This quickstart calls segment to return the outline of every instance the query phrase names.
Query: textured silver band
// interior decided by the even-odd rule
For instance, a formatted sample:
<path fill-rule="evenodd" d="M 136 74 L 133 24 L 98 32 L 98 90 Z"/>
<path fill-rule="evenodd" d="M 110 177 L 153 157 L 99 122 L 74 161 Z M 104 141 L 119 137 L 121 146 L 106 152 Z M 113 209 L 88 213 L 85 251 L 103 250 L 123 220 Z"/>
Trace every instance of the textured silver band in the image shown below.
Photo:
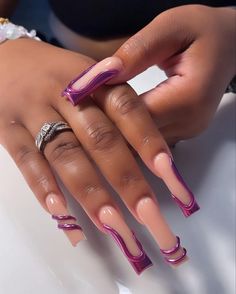
<path fill-rule="evenodd" d="M 36 146 L 39 150 L 42 154 L 47 144 L 48 143 L 54 139 L 59 133 L 66 131 L 72 131 L 72 128 L 66 123 L 62 121 L 58 121 L 60 122 L 48 122 L 44 123 L 36 137 L 35 142 Z"/>

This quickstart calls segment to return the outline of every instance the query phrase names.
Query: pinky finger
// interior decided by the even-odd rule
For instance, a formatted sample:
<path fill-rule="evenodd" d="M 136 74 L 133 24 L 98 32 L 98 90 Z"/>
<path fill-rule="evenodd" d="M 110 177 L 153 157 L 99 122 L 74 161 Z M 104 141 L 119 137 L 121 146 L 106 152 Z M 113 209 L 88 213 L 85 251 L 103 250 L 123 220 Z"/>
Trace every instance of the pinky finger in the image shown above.
<path fill-rule="evenodd" d="M 2 145 L 8 152 L 23 175 L 30 188 L 44 209 L 52 215 L 52 218 L 58 222 L 58 228 L 63 230 L 66 234 L 73 246 L 77 245 L 79 241 L 85 239 L 82 229 L 79 225 L 76 224 L 76 218 L 70 215 L 68 211 L 65 199 L 57 183 L 53 173 L 47 161 L 44 157 L 38 150 L 35 145 L 34 141 L 27 129 L 17 123 L 4 130 L 2 136 Z"/>

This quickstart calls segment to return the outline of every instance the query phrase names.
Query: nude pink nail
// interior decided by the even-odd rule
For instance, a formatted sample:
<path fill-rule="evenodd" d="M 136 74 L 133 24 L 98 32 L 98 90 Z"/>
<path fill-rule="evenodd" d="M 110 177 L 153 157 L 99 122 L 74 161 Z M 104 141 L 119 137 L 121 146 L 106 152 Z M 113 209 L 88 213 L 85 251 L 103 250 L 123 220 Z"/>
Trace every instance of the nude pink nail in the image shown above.
<path fill-rule="evenodd" d="M 181 176 L 178 171 L 171 157 L 166 153 L 160 153 L 155 157 L 154 161 L 154 165 L 155 169 L 158 174 L 163 180 L 171 192 L 172 197 L 180 208 L 185 216 L 187 217 L 191 215 L 195 212 L 199 210 L 200 208 L 195 199 L 193 194 L 186 184 Z"/>
<path fill-rule="evenodd" d="M 62 92 L 62 96 L 66 96 L 71 102 L 74 106 L 78 104 L 87 96 L 91 94 L 94 90 L 114 77 L 121 71 L 123 66 L 121 60 L 116 57 L 109 57 L 92 66 L 87 69 L 82 73 L 75 79 L 71 81 L 64 91 Z"/>
<path fill-rule="evenodd" d="M 165 219 L 161 213 L 159 207 L 151 197 L 145 197 L 138 201 L 136 208 L 137 215 L 143 223 L 147 228 L 155 240 L 159 247 L 161 252 L 164 256 L 165 260 L 172 265 L 176 265 L 183 261 L 186 257 L 186 253 L 187 253 L 186 249 L 181 247 L 179 237 L 176 237 L 171 230 Z"/>
<path fill-rule="evenodd" d="M 59 196 L 54 194 L 49 194 L 46 199 L 46 203 L 49 211 L 52 215 L 52 218 L 58 222 L 58 228 L 64 231 L 72 245 L 75 246 L 82 240 L 85 240 L 86 238 L 81 227 L 76 223 L 76 218 L 73 216 L 69 214 L 68 210 Z"/>
<path fill-rule="evenodd" d="M 141 244 L 138 240 L 133 232 L 129 228 L 121 216 L 115 208 L 110 206 L 105 206 L 100 209 L 98 216 L 99 220 L 103 225 L 104 230 L 111 235 L 122 251 L 136 272 L 138 275 L 153 264 L 145 252 Z"/>

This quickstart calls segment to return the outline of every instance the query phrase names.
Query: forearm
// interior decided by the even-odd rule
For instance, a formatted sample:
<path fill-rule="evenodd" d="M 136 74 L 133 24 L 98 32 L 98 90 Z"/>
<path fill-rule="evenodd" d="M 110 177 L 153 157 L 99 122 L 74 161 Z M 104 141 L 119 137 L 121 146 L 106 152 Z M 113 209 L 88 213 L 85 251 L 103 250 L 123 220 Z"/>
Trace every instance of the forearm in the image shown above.
<path fill-rule="evenodd" d="M 14 10 L 15 7 L 19 0 L 0 0 L 0 17 L 9 17 Z"/>

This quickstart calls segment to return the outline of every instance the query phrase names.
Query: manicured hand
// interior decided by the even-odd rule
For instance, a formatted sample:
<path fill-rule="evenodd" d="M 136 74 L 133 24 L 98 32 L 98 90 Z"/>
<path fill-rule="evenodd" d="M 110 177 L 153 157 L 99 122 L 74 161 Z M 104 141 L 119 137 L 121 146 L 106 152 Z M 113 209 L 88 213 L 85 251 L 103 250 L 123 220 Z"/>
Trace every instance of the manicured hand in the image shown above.
<path fill-rule="evenodd" d="M 8 41 L 0 45 L 1 68 L 0 73 L 1 82 L 0 89 L 0 143 L 5 147 L 16 163 L 40 203 L 53 217 L 58 223 L 58 228 L 64 230 L 73 246 L 86 237 L 82 229 L 77 223 L 75 217 L 71 216 L 68 210 L 65 199 L 55 179 L 53 171 L 57 174 L 67 188 L 84 209 L 97 227 L 103 232 L 111 234 L 135 269 L 139 273 L 152 264 L 150 260 L 126 223 L 117 205 L 106 188 L 95 166 L 100 170 L 107 180 L 120 196 L 135 218 L 150 231 L 162 251 L 167 262 L 174 265 L 185 259 L 186 251 L 180 246 L 179 241 L 169 227 L 161 213 L 153 191 L 140 170 L 131 152 L 127 146 L 127 141 L 139 153 L 143 160 L 152 171 L 164 179 L 178 203 L 187 216 L 196 210 L 197 206 L 190 191 L 183 183 L 172 161 L 170 152 L 145 106 L 128 84 L 116 86 L 105 86 L 94 92 L 92 99 L 88 96 L 76 107 L 65 97 L 61 97 L 61 93 L 70 80 L 94 63 L 90 58 L 40 42 L 28 39 L 20 39 L 12 41 Z M 62 132 L 58 131 L 56 136 L 48 141 L 41 152 L 36 148 L 34 140 L 43 125 L 52 122 L 67 122 L 72 129 Z M 96 64 L 90 71 L 73 85 L 76 90 L 86 90 L 87 86 L 93 84 L 93 76 L 98 68 Z M 44 127 L 45 134 L 54 133 L 55 129 L 49 124 Z M 104 72 L 113 64 L 108 60 L 103 65 Z"/>
<path fill-rule="evenodd" d="M 232 8 L 214 8 L 198 5 L 186 5 L 166 11 L 158 16 L 149 24 L 129 39 L 119 48 L 115 54 L 122 62 L 123 68 L 118 75 L 108 83 L 113 84 L 119 84 L 130 79 L 151 66 L 156 65 L 165 71 L 167 79 L 156 87 L 140 96 L 155 120 L 166 141 L 171 145 L 181 140 L 195 136 L 203 131 L 208 125 L 229 83 L 236 73 L 236 10 Z"/>

